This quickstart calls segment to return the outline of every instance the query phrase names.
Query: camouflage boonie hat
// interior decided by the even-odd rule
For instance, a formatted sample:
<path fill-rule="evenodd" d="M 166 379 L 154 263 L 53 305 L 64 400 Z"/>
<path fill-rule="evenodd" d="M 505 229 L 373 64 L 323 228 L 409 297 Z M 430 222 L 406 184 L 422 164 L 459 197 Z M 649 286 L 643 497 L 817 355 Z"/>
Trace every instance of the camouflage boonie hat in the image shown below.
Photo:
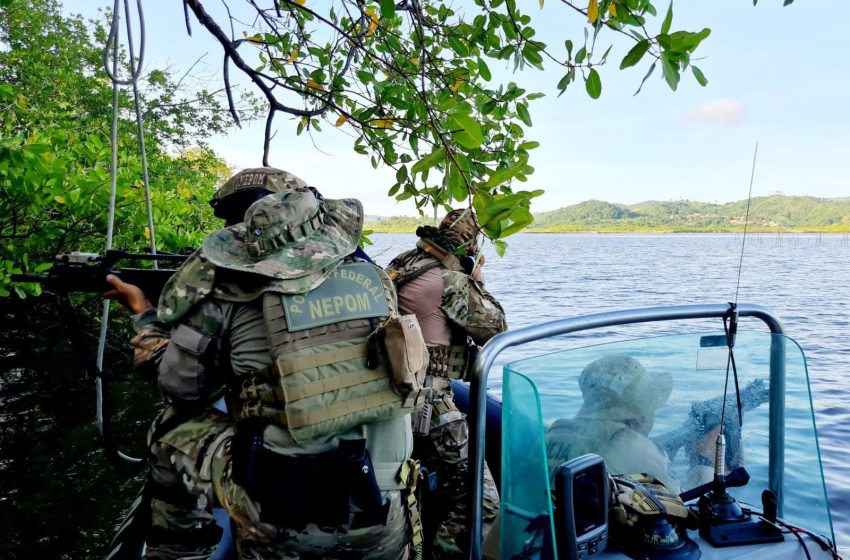
<path fill-rule="evenodd" d="M 361 203 L 357 199 L 319 200 L 313 190 L 306 187 L 268 195 L 254 203 L 246 213 L 245 222 L 214 232 L 204 240 L 203 255 L 219 268 L 252 273 L 279 280 L 296 280 L 302 285 L 305 276 L 323 276 L 328 268 L 353 252 L 356 248 L 361 235 L 364 215 Z"/>
<path fill-rule="evenodd" d="M 474 250 L 478 249 L 477 237 L 481 229 L 474 212 L 470 209 L 456 209 L 449 212 L 441 222 L 438 229 L 448 237 L 462 245 L 470 248 Z"/>
<path fill-rule="evenodd" d="M 625 354 L 612 354 L 596 360 L 585 367 L 579 376 L 579 385 L 584 401 L 598 407 L 624 409 L 632 410 L 634 416 L 651 415 L 669 399 L 673 386 L 672 375 L 668 372 L 648 372 L 638 360 Z"/>
<path fill-rule="evenodd" d="M 236 193 L 259 189 L 263 189 L 272 193 L 276 193 L 308 186 L 306 182 L 290 172 L 271 167 L 245 169 L 239 172 L 226 181 L 215 193 L 210 202 L 211 207 L 215 208 L 227 197 Z"/>

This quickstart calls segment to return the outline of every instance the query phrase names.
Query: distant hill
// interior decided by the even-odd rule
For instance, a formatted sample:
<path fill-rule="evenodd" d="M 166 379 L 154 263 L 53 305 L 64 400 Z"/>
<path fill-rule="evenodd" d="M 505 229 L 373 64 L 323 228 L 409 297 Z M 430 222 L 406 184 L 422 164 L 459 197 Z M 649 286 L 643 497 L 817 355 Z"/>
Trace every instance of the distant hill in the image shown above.
<path fill-rule="evenodd" d="M 534 231 L 739 231 L 743 229 L 747 214 L 747 200 L 723 204 L 714 204 L 691 201 L 651 201 L 630 205 L 613 204 L 591 200 L 575 205 L 535 215 L 535 221 L 528 230 Z M 752 199 L 749 212 L 749 230 L 756 231 L 850 231 L 850 198 L 825 199 L 812 197 L 773 195 Z"/>
<path fill-rule="evenodd" d="M 721 204 L 714 204 L 692 201 L 649 201 L 628 205 L 589 200 L 578 204 L 546 212 L 535 214 L 535 221 L 526 231 L 551 232 L 584 232 L 588 231 L 613 232 L 667 231 L 672 232 L 734 232 L 743 230 L 747 212 L 747 200 Z M 795 231 L 800 232 L 850 232 L 850 197 L 829 199 L 801 196 L 772 195 L 753 198 L 750 205 L 748 230 L 755 232 Z M 434 224 L 434 220 L 421 220 L 410 217 L 391 217 L 368 222 L 365 228 L 380 232 L 411 232 L 424 223 Z"/>

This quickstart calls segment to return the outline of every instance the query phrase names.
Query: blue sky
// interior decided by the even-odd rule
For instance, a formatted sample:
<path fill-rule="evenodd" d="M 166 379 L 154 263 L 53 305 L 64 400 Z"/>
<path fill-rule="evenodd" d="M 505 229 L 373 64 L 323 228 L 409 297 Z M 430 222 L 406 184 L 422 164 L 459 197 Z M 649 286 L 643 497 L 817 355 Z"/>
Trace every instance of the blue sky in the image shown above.
<path fill-rule="evenodd" d="M 669 90 L 657 70 L 638 96 L 633 96 L 648 65 L 618 71 L 619 61 L 632 44 L 611 34 L 601 35 L 598 45 L 614 44 L 608 64 L 602 69 L 603 95 L 593 102 L 577 82 L 559 99 L 555 87 L 562 74 L 556 70 L 526 72 L 511 78 L 530 90 L 546 93 L 547 97 L 532 104 L 533 125 L 527 136 L 542 143 L 530 160 L 536 171 L 526 186 L 546 189 L 546 194 L 534 202 L 534 211 L 549 210 L 592 198 L 618 203 L 687 199 L 720 203 L 746 198 L 754 143 L 760 142 L 753 196 L 774 193 L 828 197 L 850 197 L 850 19 L 846 18 L 847 0 L 801 1 L 783 9 L 780 0 L 761 0 L 755 8 L 749 0 L 678 1 L 674 6 L 673 29 L 712 28 L 712 35 L 700 46 L 697 63 L 710 82 L 702 89 L 690 75 L 684 76 L 677 93 Z M 352 139 L 333 130 L 315 136 L 318 151 L 307 136 L 295 137 L 293 123 L 280 116 L 275 120 L 279 131 L 272 147 L 271 163 L 307 179 L 329 197 L 357 196 L 363 200 L 368 214 L 414 214 L 412 203 L 397 203 L 385 195 L 394 175 L 386 170 L 373 170 L 368 159 L 351 151 Z M 146 66 L 186 68 L 207 52 L 205 73 L 220 81 L 221 49 L 195 21 L 193 38 L 186 35 L 181 2 L 145 1 L 147 29 Z M 542 9 L 529 0 L 525 4 L 539 35 L 560 55 L 564 38 L 581 39 L 582 20 L 552 0 Z M 210 144 L 235 168 L 261 164 L 264 123 L 260 122 L 223 137 L 210 138 Z M 66 11 L 95 17 L 99 8 L 113 5 L 109 0 L 65 0 Z M 489 63 L 496 77 L 509 75 L 497 69 L 495 61 Z M 667 4 L 656 2 L 662 15 Z M 649 25 L 657 31 L 660 20 Z"/>

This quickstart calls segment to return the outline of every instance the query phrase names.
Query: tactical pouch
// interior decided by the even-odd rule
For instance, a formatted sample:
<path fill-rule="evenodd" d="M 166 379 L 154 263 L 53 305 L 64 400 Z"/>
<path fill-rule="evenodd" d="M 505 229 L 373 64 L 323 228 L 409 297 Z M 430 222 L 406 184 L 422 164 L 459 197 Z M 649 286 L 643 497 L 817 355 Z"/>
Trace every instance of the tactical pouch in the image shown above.
<path fill-rule="evenodd" d="M 187 324 L 179 324 L 171 332 L 171 344 L 167 346 L 162 359 L 167 368 L 168 375 L 159 374 L 158 385 L 171 403 L 182 406 L 206 400 L 222 383 L 209 363 L 207 352 L 212 340 L 211 336 Z"/>
<path fill-rule="evenodd" d="M 417 398 L 424 387 L 425 377 L 429 359 L 428 349 L 425 343 L 421 328 L 414 314 L 400 316 L 396 315 L 386 320 L 372 336 L 382 333 L 390 367 L 392 385 L 396 393 Z"/>
<path fill-rule="evenodd" d="M 465 380 L 468 367 L 468 357 L 469 351 L 467 345 L 450 345 L 448 346 L 434 346 L 429 348 L 430 359 L 427 370 L 428 375 L 453 379 L 458 379 Z"/>

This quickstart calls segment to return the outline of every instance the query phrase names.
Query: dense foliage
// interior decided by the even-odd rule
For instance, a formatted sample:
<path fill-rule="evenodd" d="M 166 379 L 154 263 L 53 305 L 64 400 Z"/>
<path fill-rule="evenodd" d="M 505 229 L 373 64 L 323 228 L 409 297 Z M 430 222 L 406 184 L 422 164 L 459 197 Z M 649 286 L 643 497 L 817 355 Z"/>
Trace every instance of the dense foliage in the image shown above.
<path fill-rule="evenodd" d="M 644 82 L 656 71 L 674 91 L 686 72 L 704 86 L 708 81 L 699 68 L 691 64 L 694 51 L 710 33 L 709 28 L 693 31 L 674 29 L 673 5 L 657 7 L 652 0 L 604 0 L 519 3 L 514 0 L 475 0 L 461 4 L 443 0 L 338 0 L 316 4 L 298 0 L 233 2 L 220 14 L 209 13 L 199 0 L 186 1 L 200 23 L 222 43 L 226 62 L 240 69 L 268 99 L 270 108 L 266 152 L 276 112 L 294 114 L 298 133 L 322 131 L 322 127 L 340 127 L 353 134 L 355 151 L 371 158 L 372 166 L 386 165 L 396 170 L 396 180 L 387 193 L 399 200 L 414 199 L 421 212 L 462 202 L 475 207 L 487 235 L 496 241 L 519 231 L 533 222 L 529 201 L 543 192 L 522 186 L 534 172 L 529 156 L 540 144 L 526 136 L 532 125 L 532 101 L 543 96 L 507 79 L 499 68 L 509 64 L 514 70 L 558 68 L 559 80 L 551 85 L 562 95 L 574 81 L 582 83 L 588 95 L 596 99 L 602 94 L 601 68 L 606 65 L 614 37 L 625 42 L 619 69 L 645 65 Z M 582 35 L 557 37 L 554 45 L 538 39 L 531 12 L 550 19 L 573 18 L 587 23 Z"/>
<path fill-rule="evenodd" d="M 55 254 L 74 250 L 103 251 L 110 189 L 110 139 L 112 87 L 104 75 L 102 53 L 105 36 L 103 28 L 92 29 L 79 18 L 61 16 L 57 0 L 18 0 L 0 9 L 0 261 L 0 296 L 7 296 L 12 289 L 22 296 L 25 290 L 38 291 L 34 285 L 10 286 L 9 275 L 19 271 L 39 271 L 49 266 Z M 193 92 L 180 92 L 181 77 L 156 68 L 146 73 L 140 86 L 157 240 L 165 251 L 194 246 L 214 223 L 207 203 L 216 184 L 228 171 L 223 161 L 200 142 L 205 134 L 219 132 L 231 123 L 213 93 L 197 87 Z M 119 98 L 122 111 L 119 128 L 115 246 L 138 250 L 146 246 L 148 237 L 145 199 L 132 101 L 124 87 Z"/>
<path fill-rule="evenodd" d="M 129 505 L 140 483 L 117 473 L 105 460 L 93 420 L 95 416 L 93 383 L 80 366 L 80 355 L 68 346 L 68 317 L 61 315 L 53 297 L 21 298 L 40 292 L 35 284 L 10 285 L 9 276 L 17 271 L 39 271 L 49 267 L 55 253 L 79 250 L 100 252 L 104 250 L 110 183 L 110 140 L 112 89 L 102 70 L 103 29 L 75 17 L 63 17 L 57 0 L 1 0 L 0 5 L 0 497 L 0 546 L 2 558 L 101 558 L 124 509 Z M 203 137 L 232 125 L 213 93 L 165 70 L 147 69 L 140 84 L 157 238 L 160 249 L 175 250 L 197 245 L 205 231 L 218 226 L 207 203 L 215 185 L 228 171 L 223 161 L 200 142 Z M 143 436 L 159 401 L 153 383 L 130 380 L 128 314 L 115 313 L 105 366 L 126 376 L 113 384 L 116 428 L 122 448 L 137 455 L 143 450 Z M 146 214 L 132 103 L 125 87 L 120 97 L 119 143 L 115 246 L 141 250 L 147 245 Z M 76 331 L 91 350 L 96 346 L 98 298 L 74 298 Z"/>

